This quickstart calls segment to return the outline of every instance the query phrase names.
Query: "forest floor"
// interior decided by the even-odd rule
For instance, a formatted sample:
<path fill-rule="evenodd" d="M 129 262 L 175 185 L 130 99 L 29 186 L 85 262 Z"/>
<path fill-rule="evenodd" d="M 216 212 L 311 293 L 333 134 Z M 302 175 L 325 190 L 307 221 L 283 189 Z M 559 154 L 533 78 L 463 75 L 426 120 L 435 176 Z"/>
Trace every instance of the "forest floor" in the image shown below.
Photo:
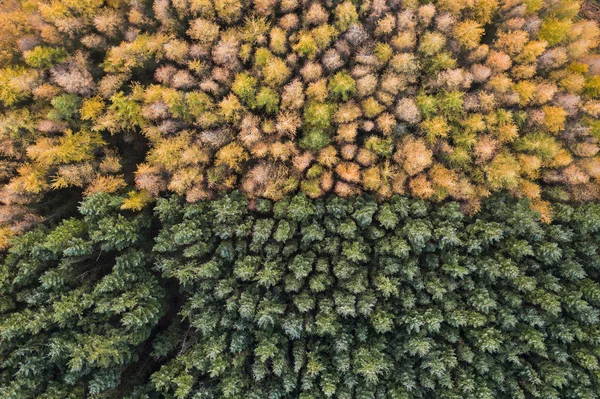
<path fill-rule="evenodd" d="M 582 5 L 582 10 L 581 8 L 582 13 L 585 17 L 589 19 L 593 19 L 600 22 L 600 0 L 585 0 Z"/>

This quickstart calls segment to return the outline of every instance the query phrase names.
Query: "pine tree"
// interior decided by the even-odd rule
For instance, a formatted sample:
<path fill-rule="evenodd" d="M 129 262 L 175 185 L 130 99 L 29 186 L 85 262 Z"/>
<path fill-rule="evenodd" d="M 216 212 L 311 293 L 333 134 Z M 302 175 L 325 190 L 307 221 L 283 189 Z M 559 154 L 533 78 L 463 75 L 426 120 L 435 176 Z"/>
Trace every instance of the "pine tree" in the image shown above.
<path fill-rule="evenodd" d="M 376 391 L 389 398 L 402 392 L 409 397 L 472 395 L 472 390 L 487 390 L 487 397 L 529 396 L 541 391 L 558 398 L 578 391 L 593 395 L 598 386 L 593 325 L 597 322 L 599 289 L 593 267 L 600 211 L 595 203 L 575 208 L 564 205 L 555 208 L 555 222 L 548 224 L 540 223 L 540 215 L 529 208 L 528 201 L 497 195 L 485 202 L 477 218 L 466 217 L 455 203 L 431 207 L 424 202 L 395 197 L 381 204 L 365 197 L 312 200 L 300 195 L 271 204 L 263 200 L 249 213 L 245 198 L 235 193 L 210 202 L 181 206 L 179 199 L 160 200 L 157 210 L 163 225 L 155 246 L 159 268 L 165 275 L 178 280 L 187 298 L 181 313 L 195 332 L 178 333 L 184 351 L 162 366 L 145 389 L 158 391 L 160 397 L 206 395 L 235 398 L 247 395 L 277 395 L 281 397 L 352 397 Z"/>
<path fill-rule="evenodd" d="M 17 238 L 3 260 L 0 270 L 3 320 L 0 326 L 2 365 L 0 369 L 0 393 L 7 398 L 61 397 L 80 398 L 117 391 L 119 386 L 130 384 L 124 377 L 127 367 L 137 367 L 136 362 L 145 361 L 140 349 L 151 336 L 153 329 L 166 310 L 164 289 L 160 281 L 151 271 L 152 263 L 148 257 L 149 215 L 127 216 L 119 212 L 123 199 L 118 196 L 99 194 L 87 198 L 80 206 L 81 218 L 65 219 L 52 230 L 40 227 Z"/>

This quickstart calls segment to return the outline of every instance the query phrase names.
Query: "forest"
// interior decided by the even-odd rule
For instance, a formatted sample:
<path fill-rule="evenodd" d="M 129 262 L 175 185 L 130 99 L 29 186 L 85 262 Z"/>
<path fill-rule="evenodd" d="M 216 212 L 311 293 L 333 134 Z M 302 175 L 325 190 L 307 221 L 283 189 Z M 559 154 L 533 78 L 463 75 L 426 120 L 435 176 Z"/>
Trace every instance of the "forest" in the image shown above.
<path fill-rule="evenodd" d="M 4 0 L 0 5 L 0 393 L 1 399 L 497 399 L 600 399 L 600 6 L 592 1 L 566 0 Z"/>

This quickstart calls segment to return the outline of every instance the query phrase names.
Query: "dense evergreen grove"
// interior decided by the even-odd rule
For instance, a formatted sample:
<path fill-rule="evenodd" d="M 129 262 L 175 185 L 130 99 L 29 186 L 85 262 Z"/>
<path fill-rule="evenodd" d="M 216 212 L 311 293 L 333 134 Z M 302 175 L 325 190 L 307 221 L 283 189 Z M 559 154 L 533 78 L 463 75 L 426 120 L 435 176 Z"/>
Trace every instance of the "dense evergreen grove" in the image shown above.
<path fill-rule="evenodd" d="M 310 199 L 301 194 L 278 201 L 251 200 L 238 192 L 190 205 L 178 197 L 159 200 L 153 214 L 121 210 L 125 196 L 97 194 L 87 198 L 80 207 L 81 216 L 65 220 L 52 230 L 40 227 L 14 240 L 0 267 L 0 397 L 9 399 L 118 398 L 140 399 L 171 398 L 598 398 L 600 390 L 600 204 L 556 205 L 553 223 L 542 223 L 527 201 L 500 194 L 486 200 L 476 218 L 464 215 L 455 201 L 442 206 L 397 196 L 380 203 L 369 197 Z"/>
<path fill-rule="evenodd" d="M 164 285 L 154 272 L 150 252 L 153 238 L 149 235 L 150 219 L 145 214 L 127 218 L 118 213 L 123 198 L 99 194 L 86 200 L 80 207 L 81 217 L 64 220 L 54 229 L 37 229 L 17 239 L 3 261 L 0 273 L 0 397 L 14 399 L 37 398 L 69 399 L 90 397 L 118 385 L 125 367 L 136 360 L 160 318 L 166 311 L 166 295 Z"/>

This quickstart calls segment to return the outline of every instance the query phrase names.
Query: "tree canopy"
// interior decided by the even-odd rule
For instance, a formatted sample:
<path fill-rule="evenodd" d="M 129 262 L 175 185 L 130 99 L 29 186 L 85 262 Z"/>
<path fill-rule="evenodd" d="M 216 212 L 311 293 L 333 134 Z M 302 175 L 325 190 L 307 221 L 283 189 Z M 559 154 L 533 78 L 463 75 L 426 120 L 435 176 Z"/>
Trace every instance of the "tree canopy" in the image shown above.
<path fill-rule="evenodd" d="M 370 193 L 384 199 L 396 194 L 437 201 L 458 200 L 468 214 L 478 211 L 482 199 L 499 190 L 532 199 L 532 206 L 550 219 L 550 201 L 587 201 L 599 199 L 600 70 L 598 50 L 600 31 L 595 22 L 578 18 L 579 1 L 521 0 L 356 1 L 282 0 L 27 1 L 7 0 L 0 8 L 3 20 L 0 61 L 0 187 L 2 207 L 2 237 L 11 237 L 38 222 L 41 203 L 68 195 L 132 191 L 131 209 L 143 207 L 158 196 L 175 193 L 192 202 L 213 197 L 218 192 L 240 189 L 250 197 L 276 199 L 299 191 L 314 199 L 332 192 L 342 196 Z"/>
<path fill-rule="evenodd" d="M 598 359 L 600 355 L 600 205 L 557 206 L 553 223 L 542 223 L 527 201 L 500 194 L 486 201 L 476 218 L 464 215 L 455 201 L 442 206 L 396 196 L 381 204 L 369 197 L 310 199 L 301 194 L 278 201 L 251 200 L 237 192 L 191 205 L 177 197 L 159 200 L 153 214 L 119 210 L 125 198 L 101 193 L 88 197 L 80 207 L 81 216 L 65 220 L 52 230 L 40 228 L 17 238 L 0 266 L 1 317 L 0 328 L 0 395 L 4 398 L 262 398 L 597 398 L 600 386 Z"/>
<path fill-rule="evenodd" d="M 581 0 L 0 0 L 0 399 L 600 399 L 600 27 L 580 14 Z"/>

